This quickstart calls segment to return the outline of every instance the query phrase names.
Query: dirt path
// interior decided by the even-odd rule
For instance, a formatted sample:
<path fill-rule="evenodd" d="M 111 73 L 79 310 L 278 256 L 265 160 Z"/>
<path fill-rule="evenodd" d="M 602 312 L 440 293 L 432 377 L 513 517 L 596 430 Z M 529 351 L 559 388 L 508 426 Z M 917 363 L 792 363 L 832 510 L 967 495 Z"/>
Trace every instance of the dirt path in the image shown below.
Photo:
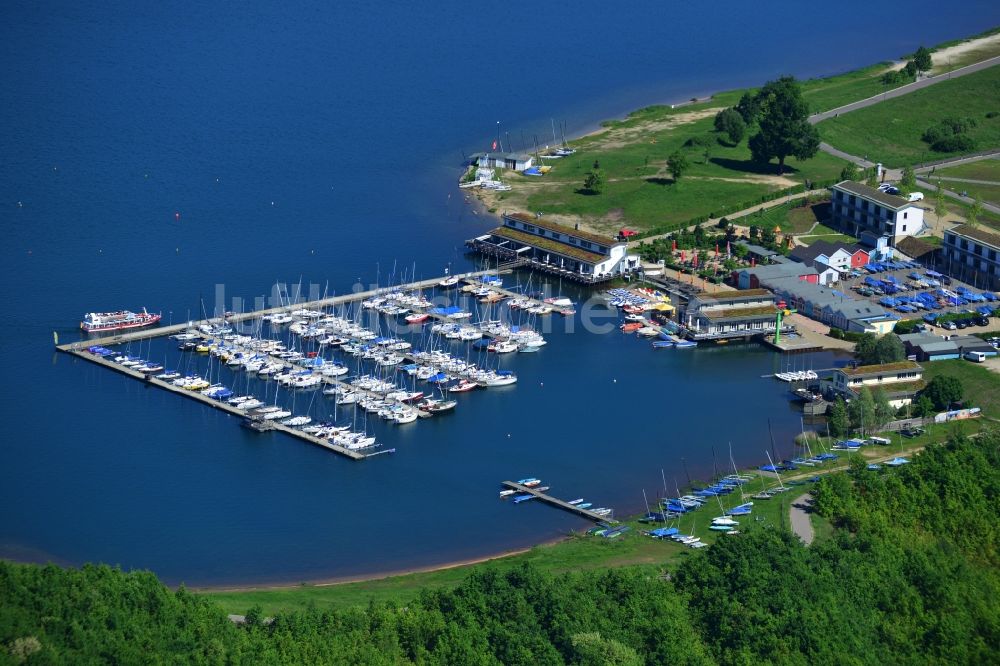
<path fill-rule="evenodd" d="M 810 493 L 806 493 L 794 501 L 790 507 L 790 524 L 792 530 L 807 546 L 811 544 L 815 537 L 815 533 L 809 515 L 813 498 Z"/>

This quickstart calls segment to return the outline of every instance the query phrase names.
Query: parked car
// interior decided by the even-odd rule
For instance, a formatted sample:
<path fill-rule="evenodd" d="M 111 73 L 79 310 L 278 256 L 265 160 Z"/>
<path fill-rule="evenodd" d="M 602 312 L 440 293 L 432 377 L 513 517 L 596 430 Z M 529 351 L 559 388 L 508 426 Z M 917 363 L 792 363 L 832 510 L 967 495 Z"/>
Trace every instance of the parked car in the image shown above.
<path fill-rule="evenodd" d="M 914 438 L 924 434 L 925 430 L 920 427 L 907 427 L 900 431 L 901 435 L 910 438 Z"/>
<path fill-rule="evenodd" d="M 941 325 L 941 326 L 947 330 L 955 330 L 959 327 L 957 325 L 954 321 L 948 321 Z"/>

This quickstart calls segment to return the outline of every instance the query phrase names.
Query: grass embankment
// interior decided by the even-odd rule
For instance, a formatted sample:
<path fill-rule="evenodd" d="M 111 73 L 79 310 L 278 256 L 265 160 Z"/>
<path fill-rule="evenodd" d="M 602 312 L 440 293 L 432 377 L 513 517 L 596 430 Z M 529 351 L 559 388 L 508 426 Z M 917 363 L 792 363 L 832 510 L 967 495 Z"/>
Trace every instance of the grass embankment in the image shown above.
<path fill-rule="evenodd" d="M 940 178 L 942 186 L 954 191 L 965 192 L 971 197 L 979 197 L 985 202 L 1000 203 L 1000 159 L 985 159 L 978 161 L 935 170 L 933 174 L 925 174 L 934 184 Z M 959 180 L 948 180 L 954 178 L 989 181 L 993 184 L 963 182 Z"/>
<path fill-rule="evenodd" d="M 892 63 L 886 62 L 836 76 L 803 81 L 803 97 L 808 102 L 811 113 L 822 113 L 861 100 L 869 98 L 909 83 L 905 81 L 895 84 L 884 84 L 880 78 L 891 69 Z"/>
<path fill-rule="evenodd" d="M 501 176 L 514 187 L 511 192 L 483 194 L 490 208 L 542 212 L 552 219 L 570 224 L 580 221 L 599 232 L 614 233 L 624 226 L 643 231 L 673 229 L 701 216 L 716 216 L 736 206 L 753 205 L 767 194 L 803 185 L 805 181 L 831 181 L 837 178 L 844 162 L 822 153 L 807 161 L 790 160 L 785 174 L 777 176 L 775 164 L 762 167 L 751 161 L 746 137 L 736 147 L 721 143 L 713 128 L 714 114 L 737 101 L 739 93 L 725 93 L 710 102 L 673 109 L 665 106 L 648 107 L 629 115 L 625 120 L 607 122 L 602 129 L 572 143 L 578 152 L 570 157 L 541 161 L 554 169 L 542 178 L 506 172 Z M 666 157 L 676 150 L 684 152 L 690 167 L 678 183 L 667 172 Z M 583 182 L 597 160 L 607 181 L 601 194 L 585 193 Z"/>
<path fill-rule="evenodd" d="M 852 243 L 857 240 L 841 233 L 825 224 L 829 221 L 830 205 L 829 201 L 811 202 L 797 200 L 739 218 L 735 222 L 743 227 L 752 225 L 767 229 L 780 228 L 783 234 L 794 234 L 799 244 L 807 245 L 815 240 L 838 241 Z"/>
<path fill-rule="evenodd" d="M 889 166 L 898 167 L 948 158 L 962 153 L 933 151 L 921 138 L 926 130 L 946 118 L 966 117 L 974 119 L 978 125 L 966 133 L 976 141 L 977 150 L 1000 146 L 1000 115 L 988 119 L 985 114 L 1000 110 L 1000 67 L 993 67 L 962 77 L 942 82 L 900 97 L 821 122 L 818 127 L 824 141 L 845 152 L 882 162 Z"/>
<path fill-rule="evenodd" d="M 981 408 L 985 416 L 991 419 L 1000 419 L 1000 375 L 985 368 L 981 365 L 961 359 L 923 363 L 925 380 L 929 381 L 937 376 L 949 376 L 958 378 L 962 383 L 966 400 Z"/>
<path fill-rule="evenodd" d="M 1000 27 L 996 27 L 969 38 L 954 40 L 942 43 L 932 49 L 933 66 L 932 73 L 937 74 L 944 73 L 1000 55 L 1000 39 L 995 39 L 1000 32 Z M 959 47 L 955 53 L 955 47 Z"/>

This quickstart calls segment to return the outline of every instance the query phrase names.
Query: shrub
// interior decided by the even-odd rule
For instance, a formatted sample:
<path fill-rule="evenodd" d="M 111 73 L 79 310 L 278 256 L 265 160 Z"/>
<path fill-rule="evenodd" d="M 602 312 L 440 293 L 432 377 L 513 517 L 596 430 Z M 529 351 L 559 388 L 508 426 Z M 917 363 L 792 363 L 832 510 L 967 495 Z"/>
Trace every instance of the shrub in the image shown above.
<path fill-rule="evenodd" d="M 932 144 L 931 148 L 936 151 L 941 152 L 969 152 L 975 150 L 976 146 L 975 140 L 970 136 L 963 134 L 958 134 L 938 140 Z"/>
<path fill-rule="evenodd" d="M 701 148 L 712 146 L 715 142 L 711 137 L 705 136 L 695 136 L 688 139 L 683 145 L 683 147 L 688 148 L 703 147 Z"/>

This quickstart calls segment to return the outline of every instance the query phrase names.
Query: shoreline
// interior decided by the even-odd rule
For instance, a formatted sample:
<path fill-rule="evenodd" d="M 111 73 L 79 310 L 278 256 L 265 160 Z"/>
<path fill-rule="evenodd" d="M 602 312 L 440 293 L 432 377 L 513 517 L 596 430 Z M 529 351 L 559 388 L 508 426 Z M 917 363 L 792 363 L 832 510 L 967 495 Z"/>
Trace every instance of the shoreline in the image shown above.
<path fill-rule="evenodd" d="M 356 583 L 372 582 L 410 575 L 431 573 L 472 566 L 525 554 L 536 548 L 556 545 L 568 539 L 568 535 L 543 541 L 530 546 L 487 555 L 420 567 L 413 567 L 386 572 L 348 576 L 329 577 L 291 583 L 271 583 L 232 585 L 185 586 L 189 591 L 199 593 L 227 592 L 236 593 L 285 590 L 307 587 L 331 587 Z M 180 584 L 169 587 L 177 588 Z"/>
<path fill-rule="evenodd" d="M 762 84 L 701 92 L 679 102 L 653 101 L 622 112 L 616 113 L 597 121 L 585 123 L 570 136 L 564 137 L 564 146 L 604 133 L 610 129 L 608 123 L 627 121 L 634 114 L 646 109 L 656 107 L 668 107 L 672 110 L 698 105 L 711 104 L 717 97 L 736 92 L 758 89 Z M 982 49 L 987 49 L 1000 44 L 1000 27 L 993 32 L 983 33 L 929 47 L 936 63 L 928 76 L 944 76 L 954 69 L 951 64 L 955 59 Z M 482 215 L 501 222 L 504 207 L 499 199 L 500 192 L 478 188 L 465 192 L 459 187 L 465 174 L 474 166 L 470 163 L 456 183 L 456 190 L 462 193 L 468 203 L 479 209 Z M 883 66 L 885 71 L 897 70 L 905 66 L 907 54 L 898 57 L 847 70 L 799 79 L 801 82 L 816 81 L 834 78 L 870 68 Z M 602 234 L 603 232 L 578 215 L 554 213 L 549 218 L 556 222 L 569 225 L 575 225 L 592 233 Z M 824 111 L 810 111 L 810 116 L 834 112 L 835 108 Z M 554 146 L 545 145 L 544 150 L 548 150 Z"/>

